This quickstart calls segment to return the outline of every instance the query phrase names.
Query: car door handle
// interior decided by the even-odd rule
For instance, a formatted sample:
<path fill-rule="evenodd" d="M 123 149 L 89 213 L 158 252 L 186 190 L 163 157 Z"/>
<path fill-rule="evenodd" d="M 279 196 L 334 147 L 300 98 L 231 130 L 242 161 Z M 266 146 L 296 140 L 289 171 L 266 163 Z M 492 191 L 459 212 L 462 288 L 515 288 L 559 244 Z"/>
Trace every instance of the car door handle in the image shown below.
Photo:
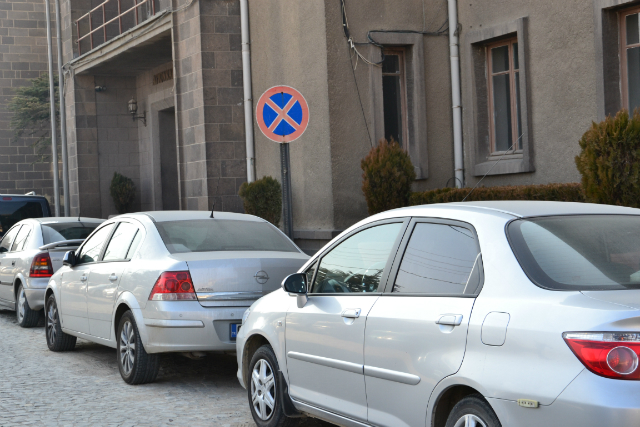
<path fill-rule="evenodd" d="M 16 262 L 17 261 L 12 261 L 12 264 L 10 265 L 15 266 Z"/>
<path fill-rule="evenodd" d="M 87 282 L 87 276 L 82 276 L 81 279 L 81 281 L 85 282 L 86 280 Z"/>
<path fill-rule="evenodd" d="M 341 316 L 345 318 L 355 319 L 359 317 L 361 313 L 361 309 L 347 309 L 342 312 Z"/>
<path fill-rule="evenodd" d="M 453 326 L 458 326 L 462 323 L 463 317 L 463 315 L 448 314 L 446 315 L 442 315 L 436 322 L 436 324 L 440 325 Z"/>
<path fill-rule="evenodd" d="M 117 275 L 113 274 L 109 276 L 109 280 L 112 281 L 116 281 L 118 279 Z"/>

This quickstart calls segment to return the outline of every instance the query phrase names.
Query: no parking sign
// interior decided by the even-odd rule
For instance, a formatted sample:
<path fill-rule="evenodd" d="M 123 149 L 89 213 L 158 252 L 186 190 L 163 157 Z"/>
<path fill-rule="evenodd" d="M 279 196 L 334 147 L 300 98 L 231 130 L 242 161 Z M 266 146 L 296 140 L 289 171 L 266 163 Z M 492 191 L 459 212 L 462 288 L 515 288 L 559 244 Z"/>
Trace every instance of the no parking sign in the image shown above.
<path fill-rule="evenodd" d="M 287 143 L 292 142 L 299 138 L 307 129 L 309 122 L 309 107 L 305 98 L 298 90 L 287 86 L 277 86 L 268 90 L 262 95 L 257 104 L 256 118 L 260 129 L 266 137 L 276 142 L 283 143 Z"/>

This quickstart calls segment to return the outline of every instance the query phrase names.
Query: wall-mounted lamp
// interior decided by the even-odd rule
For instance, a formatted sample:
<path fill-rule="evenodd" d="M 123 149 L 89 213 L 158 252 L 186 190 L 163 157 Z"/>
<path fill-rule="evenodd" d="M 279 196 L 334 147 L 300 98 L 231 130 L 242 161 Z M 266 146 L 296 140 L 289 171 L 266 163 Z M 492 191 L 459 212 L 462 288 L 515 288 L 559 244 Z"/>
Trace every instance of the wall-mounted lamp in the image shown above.
<path fill-rule="evenodd" d="M 136 101 L 133 97 L 128 103 L 128 110 L 130 114 L 131 114 L 134 121 L 137 120 L 142 120 L 145 127 L 147 126 L 146 121 L 146 115 L 145 111 L 141 116 L 136 116 L 136 114 L 138 110 L 138 106 Z"/>

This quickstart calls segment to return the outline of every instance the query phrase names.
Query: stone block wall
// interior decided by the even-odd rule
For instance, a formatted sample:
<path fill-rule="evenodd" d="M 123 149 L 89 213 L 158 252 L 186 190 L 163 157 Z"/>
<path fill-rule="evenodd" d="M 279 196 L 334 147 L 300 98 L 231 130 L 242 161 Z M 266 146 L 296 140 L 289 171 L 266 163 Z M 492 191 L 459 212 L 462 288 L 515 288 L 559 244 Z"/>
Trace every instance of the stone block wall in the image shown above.
<path fill-rule="evenodd" d="M 53 175 L 51 162 L 38 163 L 39 156 L 32 145 L 36 139 L 27 137 L 13 143 L 11 141 L 13 132 L 10 128 L 11 113 L 7 111 L 7 104 L 15 94 L 15 89 L 30 84 L 31 80 L 47 72 L 46 22 L 44 4 L 43 0 L 0 0 L 0 193 L 22 194 L 32 191 L 46 196 L 53 202 Z M 54 47 L 56 42 L 54 37 Z"/>

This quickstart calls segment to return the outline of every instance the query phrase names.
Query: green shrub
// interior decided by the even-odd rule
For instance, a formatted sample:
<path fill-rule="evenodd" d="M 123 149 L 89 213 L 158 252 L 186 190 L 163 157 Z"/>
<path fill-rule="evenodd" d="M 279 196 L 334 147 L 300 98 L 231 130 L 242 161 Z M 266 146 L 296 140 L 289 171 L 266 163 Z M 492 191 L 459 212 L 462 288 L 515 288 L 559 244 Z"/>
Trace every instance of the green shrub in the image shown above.
<path fill-rule="evenodd" d="M 476 188 L 467 199 L 467 201 L 511 200 L 565 201 L 563 202 L 585 202 L 585 199 L 582 187 L 579 183 L 571 183 L 567 184 L 530 185 L 518 186 L 486 187 Z M 456 189 L 452 188 L 445 188 L 417 193 L 413 193 L 411 199 L 411 205 L 419 205 L 439 203 L 460 202 L 468 195 L 471 189 L 467 188 Z"/>
<path fill-rule="evenodd" d="M 587 200 L 591 202 L 632 207 L 640 207 L 640 113 L 636 110 L 631 118 L 626 110 L 622 110 L 613 117 L 609 116 L 602 123 L 593 123 L 590 129 L 585 133 L 580 141 L 581 153 L 575 159 L 577 167 L 582 176 L 582 182 Z"/>
<path fill-rule="evenodd" d="M 255 215 L 268 221 L 277 227 L 279 226 L 282 209 L 282 192 L 280 183 L 274 178 L 268 176 L 251 183 L 243 183 L 239 191 L 239 196 L 243 199 L 245 211 L 248 214 Z"/>
<path fill-rule="evenodd" d="M 115 171 L 110 187 L 110 194 L 113 199 L 115 207 L 119 214 L 129 213 L 131 211 L 133 202 L 135 197 L 135 184 L 131 179 L 122 175 Z"/>
<path fill-rule="evenodd" d="M 409 203 L 411 196 L 411 186 L 416 177 L 415 171 L 407 152 L 394 140 L 389 141 L 382 139 L 361 162 L 361 167 L 363 171 L 363 181 L 362 188 L 367 204 L 370 215 L 396 208 L 406 207 Z"/>

